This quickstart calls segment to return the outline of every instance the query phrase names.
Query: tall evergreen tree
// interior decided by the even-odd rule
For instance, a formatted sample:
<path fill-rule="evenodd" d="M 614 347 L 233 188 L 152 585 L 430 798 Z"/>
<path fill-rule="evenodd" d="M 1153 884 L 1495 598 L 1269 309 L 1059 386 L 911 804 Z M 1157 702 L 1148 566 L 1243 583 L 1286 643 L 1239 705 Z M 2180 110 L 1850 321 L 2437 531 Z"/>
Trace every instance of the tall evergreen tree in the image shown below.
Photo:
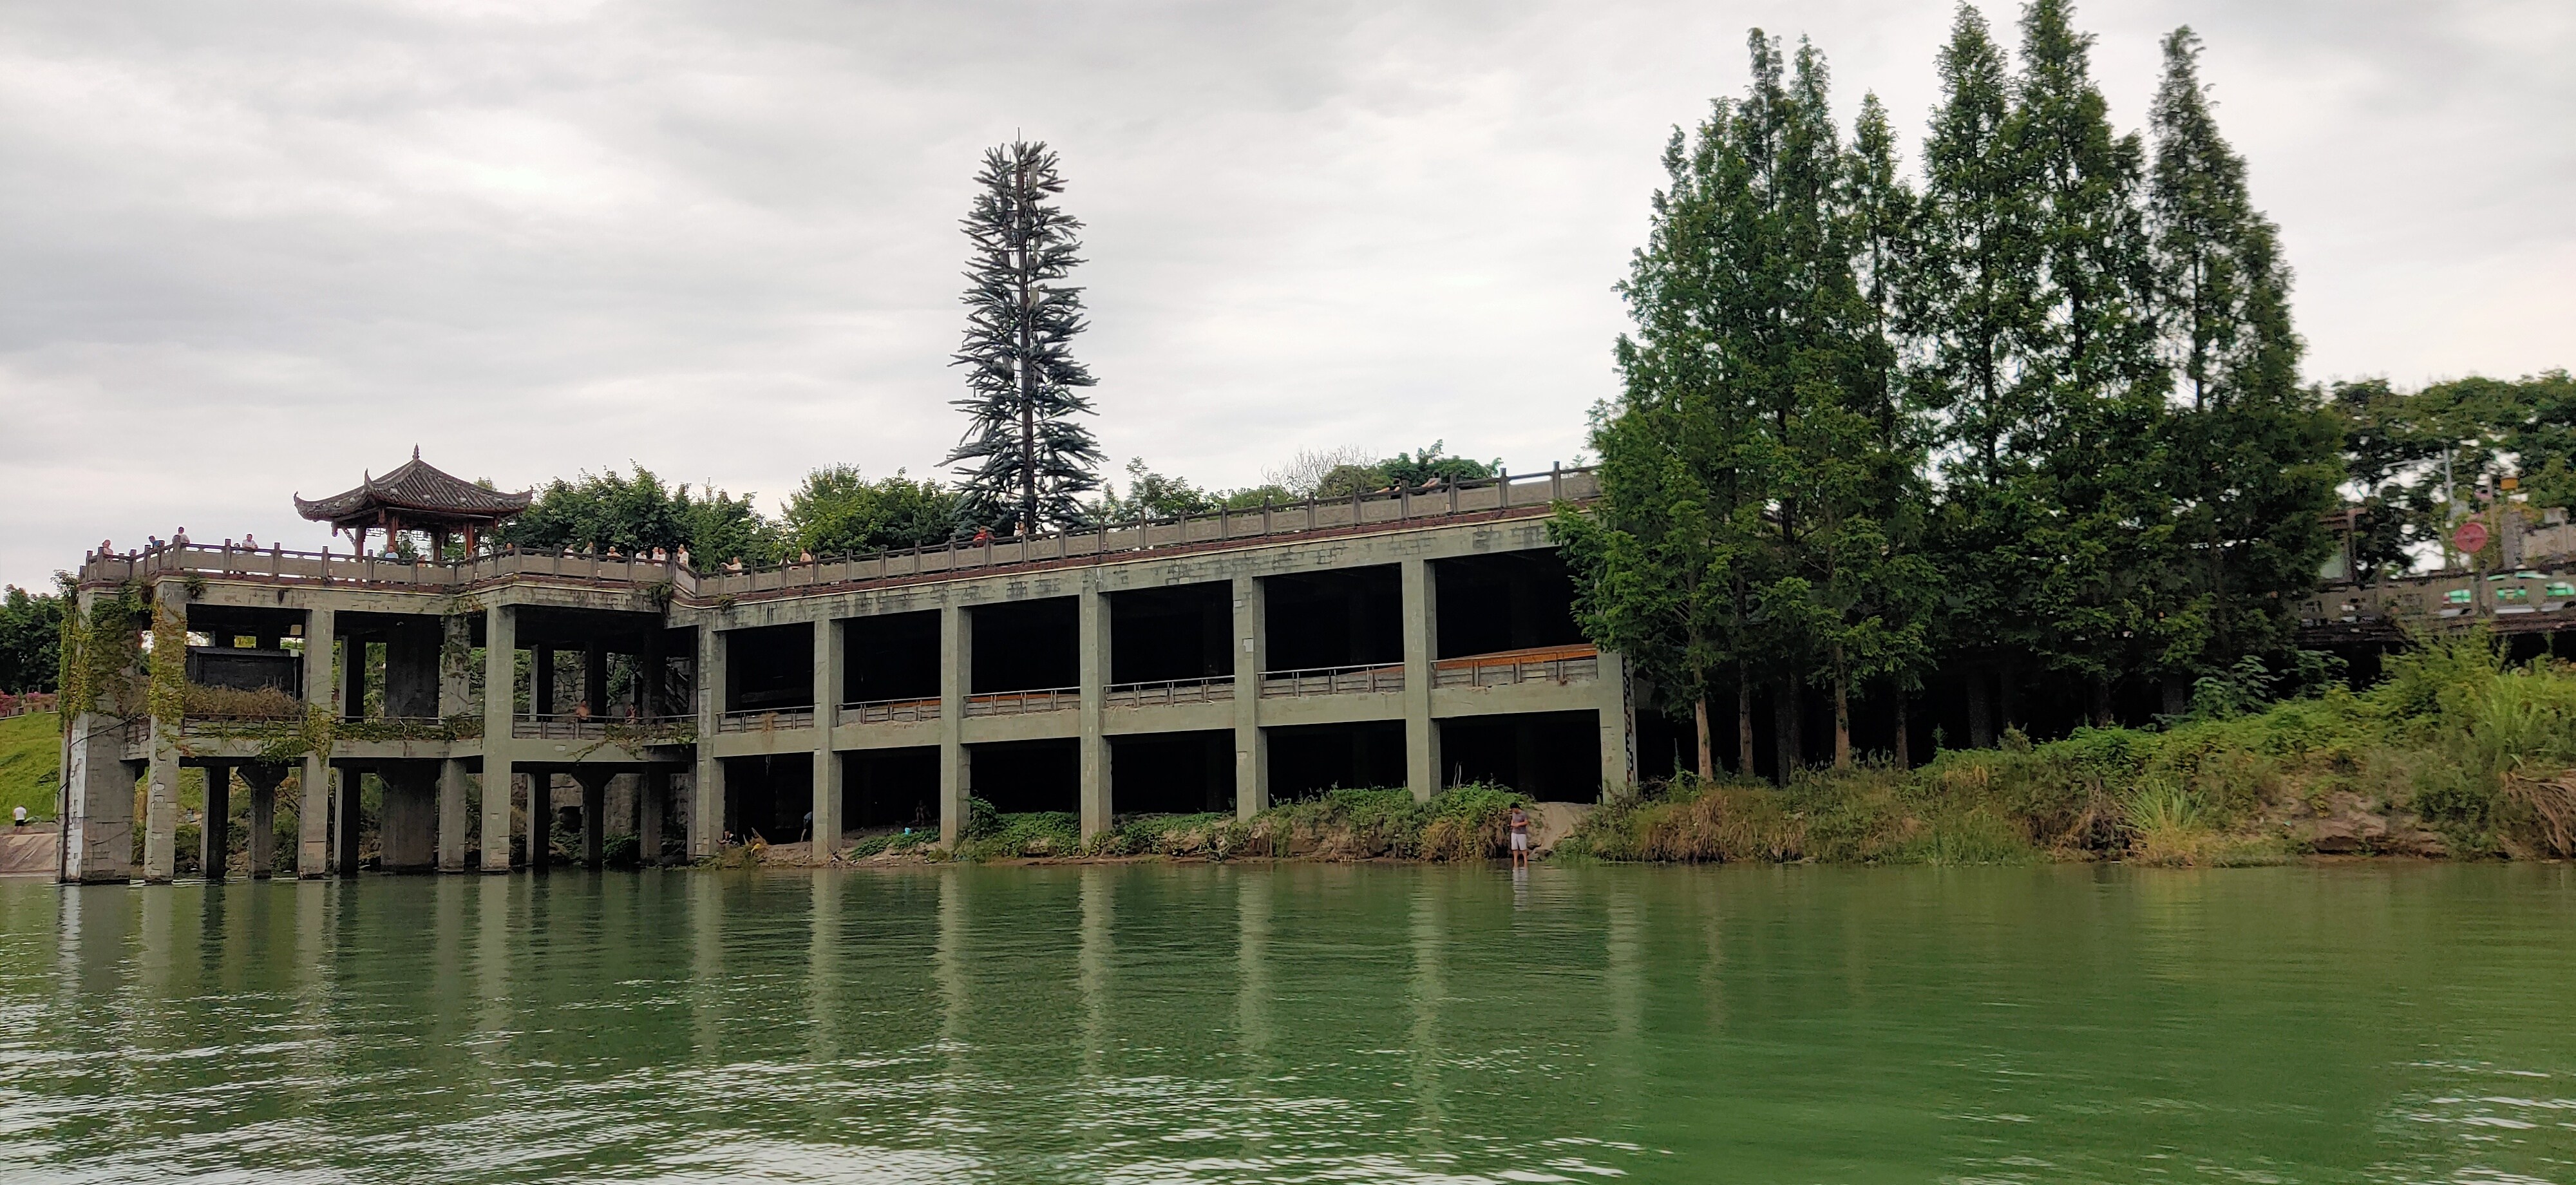
<path fill-rule="evenodd" d="M 1937 419 L 1940 500 L 1928 533 L 1928 551 L 1943 575 L 1934 609 L 1940 645 L 1967 678 L 1971 744 L 1991 743 L 1995 718 L 1988 675 L 2001 675 L 2006 691 L 2003 716 L 2010 723 L 2017 660 L 2038 644 L 2033 601 L 2040 565 L 2018 545 L 2034 522 L 2028 450 L 2017 436 L 2036 422 L 2036 409 L 2027 405 L 2023 355 L 2036 319 L 2038 249 L 2033 237 L 2034 193 L 2024 158 L 2010 137 L 2012 90 L 2005 56 L 1977 8 L 1962 3 L 1937 64 L 1942 89 L 1924 145 L 1924 189 L 1916 212 L 1908 283 L 1900 286 L 1900 332 L 1913 343 L 1904 381 Z"/>
<path fill-rule="evenodd" d="M 1102 455 L 1090 430 L 1072 417 L 1093 412 L 1082 390 L 1096 381 L 1069 350 L 1071 339 L 1085 328 L 1079 288 L 1062 283 L 1079 263 L 1076 231 L 1082 226 L 1054 200 L 1064 189 L 1055 154 L 1042 143 L 1016 142 L 987 150 L 977 181 L 980 191 L 963 225 L 973 250 L 964 302 L 970 309 L 968 329 L 954 364 L 968 367 L 969 395 L 953 403 L 971 416 L 970 428 L 947 460 L 956 464 L 964 514 L 972 524 L 1008 527 L 1026 533 L 1082 521 L 1081 495 L 1096 488 Z"/>
<path fill-rule="evenodd" d="M 2052 667 L 2081 679 L 2091 688 L 2091 716 L 2098 725 L 2110 723 L 2111 688 L 2124 677 L 2190 662 L 2200 648 L 2200 614 L 2182 577 L 2159 452 L 2167 381 L 2155 352 L 2152 261 L 2140 197 L 2145 152 L 2139 137 L 2116 135 L 2088 66 L 2092 37 L 2074 29 L 2068 0 L 2034 0 L 2023 12 L 2021 62 L 2007 135 L 2032 184 L 2031 227 L 2039 262 L 2033 294 L 2038 316 L 2022 326 L 2035 512 L 2019 543 L 2026 554 L 2043 558 L 2034 607 L 2041 653 Z"/>
<path fill-rule="evenodd" d="M 1773 490 L 1771 442 L 1762 429 L 1763 406 L 1741 380 L 1759 321 L 1769 314 L 1764 295 L 1747 283 L 1741 227 L 1752 204 L 1753 163 L 1742 154 L 1736 105 L 1720 100 L 1691 136 L 1676 129 L 1663 155 L 1670 186 L 1652 196 L 1648 244 L 1633 256 L 1630 276 L 1619 287 L 1637 326 L 1614 347 L 1623 394 L 1595 410 L 1593 437 L 1603 498 L 1589 511 L 1564 510 L 1553 523 L 1577 582 L 1577 614 L 1588 636 L 1637 662 L 1667 708 L 1688 710 L 1694 721 L 1698 773 L 1716 774 L 1709 702 L 1721 678 L 1732 673 L 1740 773 L 1752 770 L 1752 677 L 1761 656 L 1753 622 L 1753 589 L 1772 530 L 1765 516 Z"/>
<path fill-rule="evenodd" d="M 2164 40 L 2165 73 L 2150 116 L 2156 143 L 2150 197 L 2163 345 L 2185 400 L 2172 419 L 2171 490 L 2181 509 L 2177 535 L 2200 553 L 2190 570 L 2208 618 L 2206 648 L 2195 664 L 2203 673 L 2224 669 L 2245 653 L 2275 653 L 2290 646 L 2289 597 L 2311 586 L 2332 542 L 2320 514 L 2333 506 L 2341 478 L 2336 424 L 2313 393 L 2299 389 L 2296 371 L 2302 345 L 2289 323 L 2289 269 L 2279 261 L 2276 227 L 2250 201 L 2243 161 L 2220 135 L 2197 72 L 2200 40 L 2185 26 Z M 2178 691 L 2182 672 L 2175 671 L 2168 686 Z"/>

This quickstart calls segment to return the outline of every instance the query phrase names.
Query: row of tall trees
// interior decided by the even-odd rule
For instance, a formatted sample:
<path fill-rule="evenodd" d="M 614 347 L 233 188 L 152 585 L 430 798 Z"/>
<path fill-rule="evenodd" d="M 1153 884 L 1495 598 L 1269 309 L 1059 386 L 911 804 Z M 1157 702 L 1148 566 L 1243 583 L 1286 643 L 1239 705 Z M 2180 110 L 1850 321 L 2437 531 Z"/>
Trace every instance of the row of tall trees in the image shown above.
<path fill-rule="evenodd" d="M 2016 62 L 1973 7 L 1962 6 L 1938 62 L 1942 93 L 1912 174 L 1882 104 L 1864 97 L 1846 135 L 1833 112 L 1824 56 L 1753 32 L 1747 90 L 1668 143 L 1648 236 L 1621 288 L 1636 325 L 1615 347 L 1624 392 L 1594 415 L 1605 497 L 1597 511 L 1558 518 L 1588 633 L 1638 661 L 1667 703 L 1694 718 L 1700 773 L 1715 774 L 1711 704 L 1732 705 L 1739 770 L 1752 768 L 1754 698 L 1818 686 L 1834 704 L 1836 763 L 1853 760 L 1849 705 L 1859 695 L 1893 696 L 1900 754 L 1906 748 L 1904 698 L 1936 667 L 2068 676 L 2091 690 L 2090 715 L 2107 723 L 2113 687 L 2135 679 L 2181 681 L 2291 644 L 2281 595 L 2310 583 L 2329 543 L 2321 519 L 2341 474 L 2335 419 L 2296 380 L 2299 353 L 2274 226 L 2249 201 L 2243 163 L 2219 133 L 2196 69 L 2201 46 L 2187 28 L 2168 37 L 2150 142 L 2115 129 L 2065 0 L 2036 0 L 2023 11 Z"/>

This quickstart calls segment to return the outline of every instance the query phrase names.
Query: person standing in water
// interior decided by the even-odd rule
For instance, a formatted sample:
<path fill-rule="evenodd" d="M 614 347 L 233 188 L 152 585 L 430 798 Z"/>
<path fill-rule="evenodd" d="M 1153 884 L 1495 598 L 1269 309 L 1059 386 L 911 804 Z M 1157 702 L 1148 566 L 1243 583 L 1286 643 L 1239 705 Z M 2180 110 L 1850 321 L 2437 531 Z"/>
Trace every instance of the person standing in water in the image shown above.
<path fill-rule="evenodd" d="M 1509 846 L 1512 866 L 1518 868 L 1526 866 L 1529 854 L 1528 815 L 1523 807 L 1515 804 L 1508 814 Z"/>

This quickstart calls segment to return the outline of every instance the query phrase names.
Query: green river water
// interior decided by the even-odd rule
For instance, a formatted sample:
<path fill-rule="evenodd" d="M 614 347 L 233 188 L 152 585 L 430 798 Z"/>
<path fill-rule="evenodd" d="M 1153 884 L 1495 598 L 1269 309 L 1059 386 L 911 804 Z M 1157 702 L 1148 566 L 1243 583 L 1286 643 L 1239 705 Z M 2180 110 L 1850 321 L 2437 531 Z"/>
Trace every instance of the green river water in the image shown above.
<path fill-rule="evenodd" d="M 135 888 L 0 881 L 0 1181 L 1342 1181 L 1346 1180 L 2576 1182 L 2576 868 L 2391 864 L 2237 870 L 1542 867 L 1520 878 L 1498 868 L 1162 866 L 518 875 Z"/>

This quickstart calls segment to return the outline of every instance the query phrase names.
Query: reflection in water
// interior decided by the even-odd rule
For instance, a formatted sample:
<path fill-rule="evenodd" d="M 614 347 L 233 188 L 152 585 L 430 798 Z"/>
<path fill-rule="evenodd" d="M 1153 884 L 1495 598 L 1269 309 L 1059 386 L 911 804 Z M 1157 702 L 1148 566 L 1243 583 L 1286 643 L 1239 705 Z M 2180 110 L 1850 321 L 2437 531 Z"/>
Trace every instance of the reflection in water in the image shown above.
<path fill-rule="evenodd" d="M 2576 985 L 2576 872 L 2552 867 L 2273 869 L 2201 873 L 2079 868 L 1976 870 L 1240 867 L 1115 867 L 405 878 L 135 888 L 0 884 L 0 1180 L 155 1181 L 201 1176 L 459 1182 L 590 1180 L 1251 1180 L 1928 1179 L 2565 1180 L 2576 1155 Z"/>

